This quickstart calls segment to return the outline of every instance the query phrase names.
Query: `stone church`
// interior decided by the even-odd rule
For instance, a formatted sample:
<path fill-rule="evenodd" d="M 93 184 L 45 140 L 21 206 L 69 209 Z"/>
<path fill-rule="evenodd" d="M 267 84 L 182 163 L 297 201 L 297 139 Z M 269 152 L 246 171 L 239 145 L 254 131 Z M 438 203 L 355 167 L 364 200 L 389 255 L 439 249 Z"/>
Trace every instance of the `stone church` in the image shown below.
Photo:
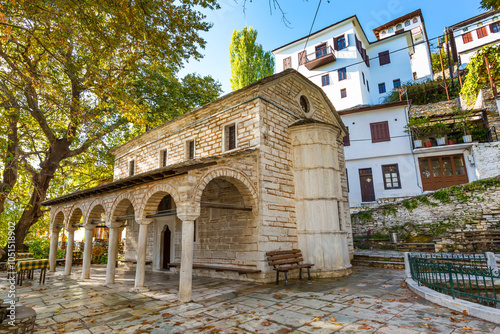
<path fill-rule="evenodd" d="M 118 240 L 124 229 L 125 262 L 135 263 L 137 289 L 144 288 L 146 266 L 152 265 L 152 270 L 178 270 L 180 274 L 179 297 L 182 302 L 191 300 L 192 274 L 262 282 L 272 281 L 275 274 L 267 262 L 266 252 L 276 250 L 301 249 L 305 262 L 314 263 L 312 274 L 316 277 L 334 277 L 350 274 L 353 248 L 343 145 L 342 140 L 347 131 L 330 101 L 322 90 L 295 70 L 287 70 L 235 91 L 145 133 L 113 149 L 115 160 L 113 182 L 48 200 L 43 205 L 51 207 L 51 242 L 50 269 L 55 270 L 58 239 L 62 226 L 68 232 L 67 255 L 73 252 L 74 231 L 78 228 L 86 228 L 82 279 L 90 279 L 90 271 L 93 228 L 109 228 L 108 262 L 106 283 L 114 283 Z M 68 275 L 71 271 L 71 257 L 67 258 L 65 270 Z"/>

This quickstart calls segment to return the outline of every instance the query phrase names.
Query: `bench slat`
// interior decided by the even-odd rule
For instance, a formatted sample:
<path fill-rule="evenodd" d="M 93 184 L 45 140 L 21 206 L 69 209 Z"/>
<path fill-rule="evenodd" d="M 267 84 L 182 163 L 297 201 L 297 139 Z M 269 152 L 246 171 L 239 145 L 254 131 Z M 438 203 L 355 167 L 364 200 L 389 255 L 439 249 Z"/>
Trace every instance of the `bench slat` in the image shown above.
<path fill-rule="evenodd" d="M 291 270 L 296 269 L 305 268 L 309 268 L 315 265 L 311 264 L 302 264 L 300 265 L 290 266 L 278 268 L 275 268 L 276 271 L 278 271 L 282 272 Z"/>
<path fill-rule="evenodd" d="M 275 261 L 268 261 L 269 265 L 275 266 L 278 265 L 282 265 L 298 263 L 304 260 L 302 259 L 304 258 L 296 258 L 292 259 L 288 259 Z"/>
<path fill-rule="evenodd" d="M 296 254 L 286 255 L 282 255 L 268 256 L 268 261 L 274 261 L 282 259 L 297 258 L 302 257 L 302 254 L 298 253 Z"/>
<path fill-rule="evenodd" d="M 297 249 L 292 249 L 294 250 L 278 251 L 274 251 L 268 252 L 267 251 L 266 256 L 280 255 L 285 254 L 292 254 L 301 253 L 301 251 Z"/>

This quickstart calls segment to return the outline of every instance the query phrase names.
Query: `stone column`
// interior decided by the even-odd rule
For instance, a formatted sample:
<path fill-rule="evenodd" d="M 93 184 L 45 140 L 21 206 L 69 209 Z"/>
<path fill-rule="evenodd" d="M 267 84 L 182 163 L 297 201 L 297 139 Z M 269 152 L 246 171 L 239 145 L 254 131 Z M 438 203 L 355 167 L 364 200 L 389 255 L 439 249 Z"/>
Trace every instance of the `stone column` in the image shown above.
<path fill-rule="evenodd" d="M 182 242 L 181 263 L 180 272 L 179 295 L 179 300 L 184 303 L 191 301 L 192 289 L 192 278 L 193 264 L 194 242 L 194 219 L 192 220 L 182 220 Z"/>
<path fill-rule="evenodd" d="M 106 223 L 109 229 L 108 252 L 107 266 L 106 275 L 106 284 L 113 284 L 115 281 L 115 272 L 116 264 L 118 249 L 118 231 L 121 224 L 119 223 Z"/>
<path fill-rule="evenodd" d="M 90 277 L 90 271 L 92 256 L 92 247 L 93 233 L 95 226 L 91 224 L 89 224 L 85 226 L 85 244 L 83 257 L 82 272 L 82 279 L 89 279 Z"/>
<path fill-rule="evenodd" d="M 347 238 L 347 229 L 340 224 L 341 207 L 343 203 L 339 152 L 342 148 L 337 143 L 341 135 L 341 130 L 338 126 L 309 119 L 305 119 L 296 122 L 289 127 L 293 153 L 293 165 L 297 221 L 297 231 L 298 245 L 304 256 L 304 261 L 315 264 L 313 268 L 317 276 L 328 277 L 337 276 L 349 273 L 351 268 Z"/>
<path fill-rule="evenodd" d="M 135 288 L 144 288 L 145 275 L 146 255 L 147 241 L 148 227 L 152 220 L 153 219 L 143 219 L 135 222 L 139 224 L 138 245 L 136 255 L 136 262 L 137 260 L 136 269 Z"/>
<path fill-rule="evenodd" d="M 68 234 L 66 252 L 65 271 L 65 275 L 71 275 L 72 264 L 74 245 L 74 236 L 75 228 L 74 228 L 70 226 L 67 230 Z"/>
<path fill-rule="evenodd" d="M 50 266 L 49 271 L 51 272 L 55 272 L 56 270 L 57 258 L 57 253 L 59 236 L 61 228 L 61 227 L 56 226 L 52 228 L 51 235 L 50 245 L 49 264 Z"/>

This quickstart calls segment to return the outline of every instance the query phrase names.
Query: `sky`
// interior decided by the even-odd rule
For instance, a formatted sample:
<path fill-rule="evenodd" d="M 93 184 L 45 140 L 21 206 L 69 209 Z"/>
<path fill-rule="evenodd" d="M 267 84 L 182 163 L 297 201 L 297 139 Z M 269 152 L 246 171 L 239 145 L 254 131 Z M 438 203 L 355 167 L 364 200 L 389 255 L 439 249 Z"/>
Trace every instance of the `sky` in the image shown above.
<path fill-rule="evenodd" d="M 283 23 L 281 12 L 269 7 L 269 0 L 247 0 L 245 13 L 243 7 L 244 0 L 219 0 L 222 9 L 211 11 L 204 11 L 207 16 L 206 21 L 214 24 L 208 32 L 200 34 L 207 42 L 205 50 L 201 50 L 205 57 L 199 61 L 191 60 L 179 74 L 197 73 L 204 76 L 210 75 L 221 83 L 224 94 L 231 92 L 230 81 L 230 71 L 229 48 L 231 36 L 234 29 L 240 30 L 246 26 L 250 26 L 258 31 L 257 42 L 263 45 L 264 50 L 270 51 L 297 39 L 308 35 L 320 0 L 279 0 L 289 22 L 288 26 Z M 444 27 L 452 25 L 483 12 L 479 7 L 480 0 L 389 0 L 385 1 L 363 0 L 322 0 L 312 31 L 314 32 L 356 14 L 370 41 L 376 40 L 372 29 L 396 18 L 421 8 L 429 39 L 443 34 Z"/>

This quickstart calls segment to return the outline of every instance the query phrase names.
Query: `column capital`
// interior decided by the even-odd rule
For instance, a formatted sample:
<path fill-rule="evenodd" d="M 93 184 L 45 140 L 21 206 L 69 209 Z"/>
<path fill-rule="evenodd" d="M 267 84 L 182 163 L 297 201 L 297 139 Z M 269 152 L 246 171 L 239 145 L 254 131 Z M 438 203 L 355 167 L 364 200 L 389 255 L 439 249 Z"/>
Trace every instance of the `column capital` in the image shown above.
<path fill-rule="evenodd" d="M 200 214 L 196 213 L 178 213 L 177 216 L 180 220 L 185 221 L 195 221 L 198 217 L 199 219 Z"/>
<path fill-rule="evenodd" d="M 111 229 L 112 228 L 118 228 L 124 224 L 122 222 L 118 222 L 108 221 L 105 223 L 106 227 L 107 227 Z"/>
<path fill-rule="evenodd" d="M 91 230 L 95 229 L 96 225 L 92 224 L 87 224 L 82 227 L 85 228 L 85 230 Z"/>
<path fill-rule="evenodd" d="M 52 226 L 51 231 L 59 233 L 62 230 L 63 226 L 61 225 L 54 225 L 56 226 Z"/>
<path fill-rule="evenodd" d="M 153 219 L 151 218 L 143 218 L 141 219 L 135 219 L 135 222 L 140 225 L 148 225 L 152 223 L 153 221 Z"/>
<path fill-rule="evenodd" d="M 74 233 L 78 228 L 78 227 L 71 226 L 67 226 L 66 231 L 70 233 Z"/>

